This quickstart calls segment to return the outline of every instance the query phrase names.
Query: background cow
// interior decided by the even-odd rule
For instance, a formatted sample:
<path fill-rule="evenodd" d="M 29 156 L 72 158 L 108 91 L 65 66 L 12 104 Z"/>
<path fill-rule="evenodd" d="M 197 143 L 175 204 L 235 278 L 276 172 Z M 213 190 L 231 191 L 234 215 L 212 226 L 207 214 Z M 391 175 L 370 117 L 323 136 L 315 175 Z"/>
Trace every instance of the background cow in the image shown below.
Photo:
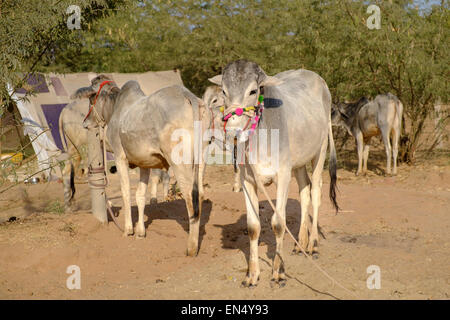
<path fill-rule="evenodd" d="M 385 148 L 387 159 L 386 173 L 391 175 L 391 152 L 393 159 L 393 167 L 392 174 L 397 174 L 397 163 L 398 147 L 401 130 L 403 107 L 402 103 L 394 94 L 388 93 L 375 96 L 374 100 L 370 101 L 364 97 L 354 103 L 339 103 L 333 107 L 332 116 L 333 124 L 343 125 L 356 140 L 358 159 L 358 167 L 356 175 L 367 172 L 367 162 L 369 151 L 370 141 L 372 137 L 381 134 Z M 392 148 L 390 140 L 392 134 Z"/>
<path fill-rule="evenodd" d="M 89 106 L 86 100 L 75 100 L 62 109 L 59 119 L 59 131 L 63 148 L 63 152 L 67 154 L 64 168 L 62 171 L 62 178 L 64 190 L 65 209 L 70 212 L 72 202 L 75 192 L 74 179 L 82 179 L 87 170 L 86 165 L 82 166 L 82 152 L 83 148 L 87 148 L 88 136 L 87 134 L 88 130 L 83 127 L 83 120 L 85 119 Z M 170 177 L 168 171 L 157 169 L 151 170 L 150 179 L 152 184 L 150 192 L 151 198 L 151 203 L 157 203 L 157 186 L 160 181 L 163 186 L 163 194 L 164 200 L 168 200 L 169 184 Z M 106 147 L 108 152 L 112 152 L 112 149 L 106 140 Z M 116 171 L 112 170 L 113 174 Z"/>

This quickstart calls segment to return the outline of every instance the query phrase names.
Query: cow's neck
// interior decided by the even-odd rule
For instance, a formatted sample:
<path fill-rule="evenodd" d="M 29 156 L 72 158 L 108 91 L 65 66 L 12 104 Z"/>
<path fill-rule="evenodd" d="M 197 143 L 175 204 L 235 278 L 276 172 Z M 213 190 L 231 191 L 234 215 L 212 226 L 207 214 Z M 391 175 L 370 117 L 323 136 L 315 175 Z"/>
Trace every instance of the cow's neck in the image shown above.
<path fill-rule="evenodd" d="M 105 100 L 104 106 L 102 111 L 102 115 L 106 123 L 110 123 L 109 122 L 116 108 L 115 107 L 119 92 L 114 90 L 110 92 L 106 95 Z"/>

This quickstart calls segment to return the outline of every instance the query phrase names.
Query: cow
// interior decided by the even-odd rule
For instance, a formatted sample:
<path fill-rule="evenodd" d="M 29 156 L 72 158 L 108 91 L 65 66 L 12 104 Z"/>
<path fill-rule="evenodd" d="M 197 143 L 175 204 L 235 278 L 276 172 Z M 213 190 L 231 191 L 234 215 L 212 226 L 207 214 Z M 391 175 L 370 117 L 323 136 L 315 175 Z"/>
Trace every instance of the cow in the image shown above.
<path fill-rule="evenodd" d="M 78 89 L 71 97 L 76 98 L 89 98 L 94 111 L 86 120 L 86 126 L 94 125 L 99 122 L 107 124 L 106 136 L 114 153 L 117 170 L 119 176 L 123 201 L 124 221 L 124 236 L 136 234 L 137 237 L 145 237 L 146 232 L 144 222 L 145 197 L 149 176 L 150 168 L 167 169 L 171 167 L 185 201 L 189 219 L 189 235 L 187 249 L 187 256 L 195 256 L 198 252 L 198 242 L 201 211 L 201 206 L 203 199 L 203 183 L 199 173 L 203 171 L 201 161 L 195 161 L 196 156 L 195 143 L 188 143 L 196 140 L 194 125 L 194 121 L 200 121 L 202 114 L 205 110 L 203 102 L 183 86 L 175 85 L 163 88 L 146 97 L 137 81 L 128 81 L 120 88 L 105 75 L 100 75 L 91 80 L 91 86 Z M 139 168 L 140 178 L 136 193 L 136 200 L 139 216 L 135 232 L 132 222 L 130 204 L 130 184 L 128 170 L 129 166 Z M 180 152 L 180 143 L 186 152 Z"/>
<path fill-rule="evenodd" d="M 222 88 L 225 102 L 224 114 L 215 119 L 222 124 L 227 141 L 233 141 L 236 136 L 239 143 L 248 143 L 245 133 L 256 138 L 263 128 L 272 135 L 278 133 L 278 141 L 272 143 L 272 138 L 267 150 L 270 156 L 256 156 L 252 162 L 246 160 L 240 164 L 240 175 L 247 211 L 247 226 L 250 243 L 250 249 L 247 274 L 242 284 L 246 287 L 257 285 L 260 273 L 258 254 L 258 241 L 261 230 L 257 189 L 263 185 L 276 184 L 276 209 L 270 221 L 276 237 L 276 249 L 272 267 L 272 280 L 282 284 L 286 279 L 283 252 L 283 240 L 286 224 L 286 206 L 290 179 L 293 172 L 298 184 L 301 202 L 301 224 L 299 234 L 300 247 L 294 246 L 294 253 L 305 251 L 313 254 L 317 253 L 318 237 L 318 216 L 321 199 L 322 175 L 328 144 L 330 145 L 329 173 L 331 178 L 329 194 L 334 207 L 338 210 L 335 191 L 337 178 L 336 173 L 336 155 L 331 124 L 331 96 L 326 82 L 316 73 L 302 69 L 285 71 L 273 76 L 268 76 L 257 63 L 246 60 L 237 60 L 226 65 L 221 75 L 215 76 L 209 80 Z M 308 230 L 306 222 L 307 210 L 311 199 L 313 210 L 313 220 L 311 233 L 308 239 Z M 312 163 L 312 176 L 310 181 L 306 168 L 308 163 Z M 278 153 L 278 167 L 271 162 Z"/>
<path fill-rule="evenodd" d="M 221 113 L 221 109 L 224 105 L 224 98 L 222 93 L 222 89 L 219 86 L 213 85 L 207 87 L 203 95 L 202 99 L 210 113 L 211 119 L 215 119 L 217 115 Z M 237 193 L 243 190 L 240 181 L 239 165 L 235 167 L 234 181 L 233 185 L 232 190 Z M 229 145 L 225 145 L 225 148 Z"/>
<path fill-rule="evenodd" d="M 59 117 L 59 131 L 62 145 L 62 149 L 66 159 L 64 168 L 62 170 L 62 177 L 64 192 L 65 210 L 70 212 L 75 192 L 75 186 L 74 181 L 75 177 L 81 179 L 87 169 L 80 166 L 82 157 L 81 154 L 82 148 L 87 148 L 88 136 L 87 134 L 88 130 L 82 126 L 88 110 L 87 102 L 83 100 L 75 100 L 63 108 Z M 160 181 L 163 185 L 163 194 L 164 200 L 168 200 L 169 184 L 170 177 L 168 171 L 157 169 L 153 169 L 150 176 L 151 184 L 151 203 L 157 203 L 157 186 Z M 107 151 L 111 152 L 112 150 L 107 140 L 106 143 Z M 111 172 L 115 172 L 113 167 Z"/>
<path fill-rule="evenodd" d="M 358 167 L 355 175 L 367 173 L 367 163 L 371 138 L 381 134 L 385 149 L 387 159 L 386 172 L 389 176 L 391 173 L 391 153 L 393 160 L 393 165 L 392 174 L 397 175 L 397 164 L 398 146 L 401 132 L 403 105 L 401 101 L 392 93 L 383 94 L 377 95 L 374 100 L 369 100 L 365 97 L 360 98 L 357 102 L 351 103 L 339 103 L 333 106 L 332 115 L 332 120 L 333 124 L 342 126 L 347 129 L 348 133 L 355 138 L 356 142 L 358 157 Z M 390 140 L 392 134 L 392 147 Z"/>

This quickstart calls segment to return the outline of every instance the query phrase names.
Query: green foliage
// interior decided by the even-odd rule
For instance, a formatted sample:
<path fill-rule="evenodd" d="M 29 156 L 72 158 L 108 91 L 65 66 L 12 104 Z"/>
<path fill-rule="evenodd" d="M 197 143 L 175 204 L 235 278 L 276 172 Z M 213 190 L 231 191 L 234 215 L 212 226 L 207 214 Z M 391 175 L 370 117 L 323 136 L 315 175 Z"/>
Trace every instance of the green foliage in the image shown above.
<path fill-rule="evenodd" d="M 58 12 L 58 20 L 43 7 L 51 5 L 31 1 L 25 6 L 28 14 L 17 14 L 25 26 L 35 25 L 32 35 L 22 26 L 13 31 L 17 44 L 11 50 L 11 55 L 18 54 L 19 59 L 10 58 L 8 69 L 23 69 L 24 64 L 30 65 L 35 59 L 40 57 L 37 67 L 41 71 L 72 72 L 90 71 L 97 72 L 140 72 L 180 68 L 186 86 L 199 96 L 208 84 L 207 79 L 219 73 L 228 62 L 242 58 L 256 61 L 270 74 L 293 68 L 304 68 L 315 71 L 325 79 L 333 95 L 333 100 L 356 99 L 363 95 L 372 96 L 390 91 L 401 99 L 405 107 L 406 121 L 403 136 L 403 160 L 412 161 L 424 123 L 436 101 L 448 102 L 449 59 L 448 54 L 449 18 L 448 1 L 443 1 L 425 11 L 418 8 L 413 0 L 374 1 L 381 9 L 381 29 L 369 30 L 366 23 L 368 17 L 366 1 L 342 0 L 331 1 L 319 0 L 294 1 L 290 0 L 232 0 L 216 1 L 180 0 L 176 1 L 152 0 L 139 1 L 123 0 L 119 5 L 115 2 L 115 10 L 105 10 L 111 14 L 96 15 L 91 2 L 82 0 L 84 23 L 81 30 L 65 31 L 57 35 L 55 23 L 64 24 L 64 10 L 68 2 L 63 0 L 52 12 Z M 0 35 L 13 28 L 11 22 L 5 27 L 2 21 Z M 45 50 L 46 39 L 51 39 L 51 50 Z M 23 53 L 17 43 L 26 42 Z M 2 18 L 5 11 L 2 4 Z M 28 17 L 32 22 L 26 24 Z"/>
<path fill-rule="evenodd" d="M 2 0 L 0 4 L 0 56 L 0 102 L 6 103 L 10 100 L 4 86 L 8 83 L 14 88 L 20 88 L 24 83 L 24 74 L 34 73 L 37 66 L 41 65 L 45 57 L 52 57 L 62 44 L 77 42 L 80 34 L 77 30 L 70 30 L 67 26 L 67 20 L 69 16 L 66 12 L 67 8 L 75 2 L 70 0 L 52 0 L 48 1 L 30 0 L 25 1 L 15 0 Z M 118 1 L 96 0 L 77 0 L 76 3 L 81 9 L 82 21 L 81 25 L 83 29 L 94 21 L 108 14 L 108 9 L 113 8 Z"/>

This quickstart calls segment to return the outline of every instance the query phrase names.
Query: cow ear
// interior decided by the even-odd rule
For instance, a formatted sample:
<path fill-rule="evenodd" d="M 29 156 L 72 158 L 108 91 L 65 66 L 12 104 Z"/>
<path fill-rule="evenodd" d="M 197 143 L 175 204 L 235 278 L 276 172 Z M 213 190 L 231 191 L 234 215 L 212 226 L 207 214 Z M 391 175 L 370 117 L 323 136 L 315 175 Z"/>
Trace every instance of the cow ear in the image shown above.
<path fill-rule="evenodd" d="M 97 93 L 96 92 L 91 86 L 89 87 L 85 87 L 79 88 L 76 92 L 72 94 L 70 98 L 73 99 L 78 99 L 89 98 L 93 95 Z"/>
<path fill-rule="evenodd" d="M 284 81 L 275 77 L 271 76 L 266 76 L 262 81 L 260 84 L 260 86 L 276 86 L 281 85 Z"/>
<path fill-rule="evenodd" d="M 217 75 L 213 77 L 208 79 L 211 82 L 219 86 L 223 85 L 222 84 L 222 75 Z"/>

